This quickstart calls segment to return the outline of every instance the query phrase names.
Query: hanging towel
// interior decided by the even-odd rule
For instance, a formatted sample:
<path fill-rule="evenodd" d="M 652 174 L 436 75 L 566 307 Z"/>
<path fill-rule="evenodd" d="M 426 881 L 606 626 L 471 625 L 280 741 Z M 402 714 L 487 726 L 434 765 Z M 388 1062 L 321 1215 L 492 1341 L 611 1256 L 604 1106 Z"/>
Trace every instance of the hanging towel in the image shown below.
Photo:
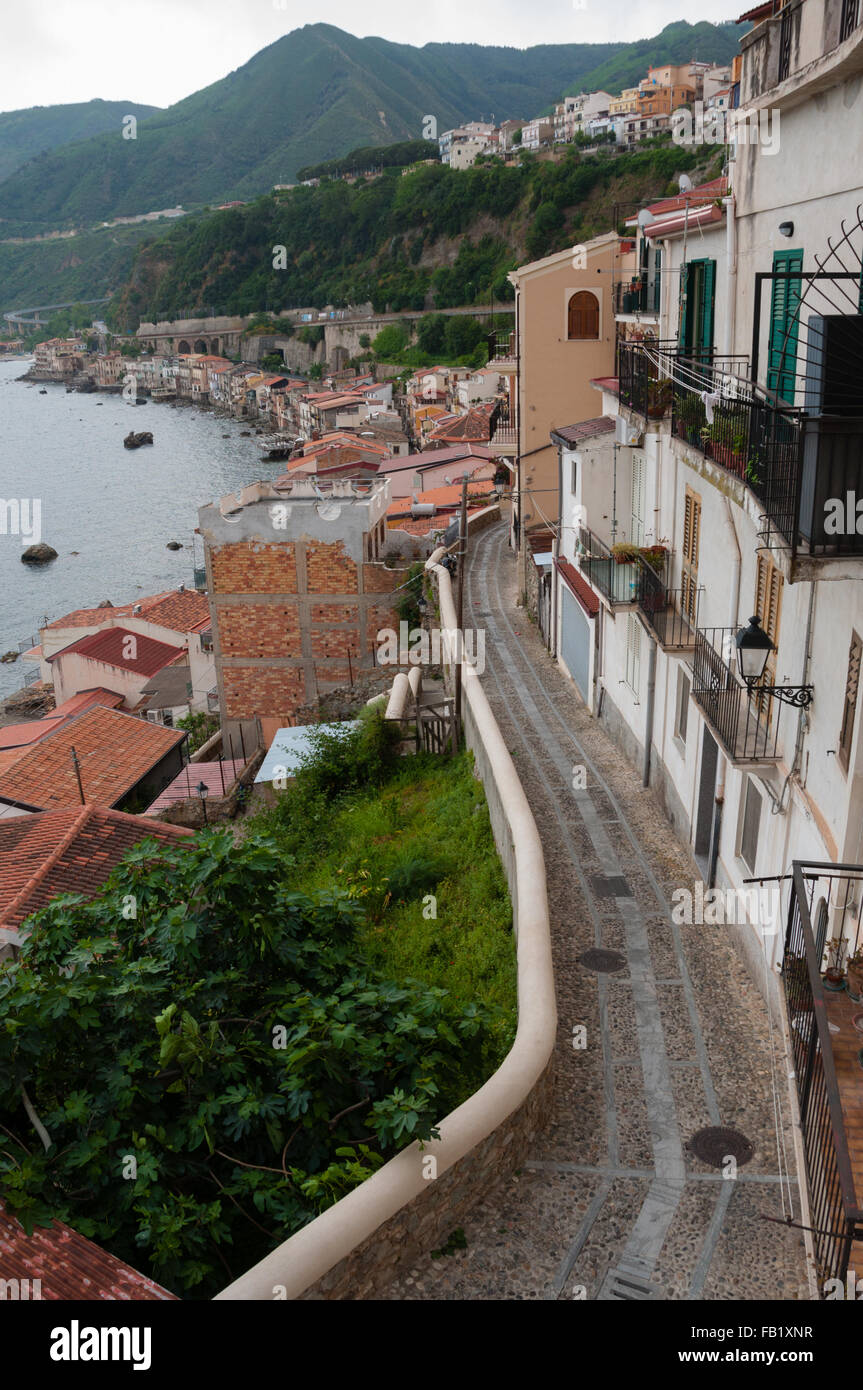
<path fill-rule="evenodd" d="M 713 424 L 714 408 L 720 399 L 720 392 L 717 390 L 712 392 L 704 391 L 700 393 L 700 398 L 705 407 L 707 424 Z"/>

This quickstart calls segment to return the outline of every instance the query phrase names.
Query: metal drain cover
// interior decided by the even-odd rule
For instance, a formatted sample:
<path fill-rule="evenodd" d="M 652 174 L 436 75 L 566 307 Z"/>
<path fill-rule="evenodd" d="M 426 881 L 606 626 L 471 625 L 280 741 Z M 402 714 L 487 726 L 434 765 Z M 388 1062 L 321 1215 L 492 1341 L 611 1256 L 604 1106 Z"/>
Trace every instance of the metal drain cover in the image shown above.
<path fill-rule="evenodd" d="M 684 1146 L 693 1155 L 714 1168 L 722 1169 L 728 1157 L 733 1157 L 738 1165 L 744 1165 L 750 1161 L 754 1153 L 754 1145 L 740 1132 L 728 1127 L 708 1127 L 697 1132 Z"/>
<path fill-rule="evenodd" d="M 591 885 L 596 896 L 605 898 L 612 897 L 632 897 L 628 883 L 625 877 L 621 875 L 590 875 Z"/>
<path fill-rule="evenodd" d="M 591 948 L 580 954 L 579 961 L 585 968 L 598 973 L 612 973 L 625 969 L 627 962 L 625 956 L 616 951 L 599 948 Z"/>

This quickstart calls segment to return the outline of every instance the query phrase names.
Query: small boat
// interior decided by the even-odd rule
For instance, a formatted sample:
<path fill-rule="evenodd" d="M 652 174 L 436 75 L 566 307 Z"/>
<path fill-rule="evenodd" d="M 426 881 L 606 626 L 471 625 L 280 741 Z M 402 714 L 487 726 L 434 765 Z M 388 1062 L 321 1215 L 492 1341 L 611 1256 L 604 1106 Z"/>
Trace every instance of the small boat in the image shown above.
<path fill-rule="evenodd" d="M 44 394 L 42 395 L 48 394 L 47 389 L 45 388 L 41 388 L 39 392 L 39 394 Z"/>

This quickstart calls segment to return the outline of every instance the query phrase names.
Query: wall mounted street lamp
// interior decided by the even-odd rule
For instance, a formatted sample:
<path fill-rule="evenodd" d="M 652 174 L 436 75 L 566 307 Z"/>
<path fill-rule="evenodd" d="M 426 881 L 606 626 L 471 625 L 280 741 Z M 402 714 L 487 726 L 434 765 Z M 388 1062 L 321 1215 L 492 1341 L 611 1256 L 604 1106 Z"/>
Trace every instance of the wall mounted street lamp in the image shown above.
<path fill-rule="evenodd" d="M 778 229 L 780 235 L 787 238 L 793 237 L 794 231 L 794 225 L 793 221 L 785 221 L 779 224 Z"/>
<path fill-rule="evenodd" d="M 206 799 L 209 793 L 209 788 L 203 780 L 197 785 L 196 790 L 201 800 L 204 825 L 208 825 L 206 805 Z"/>
<path fill-rule="evenodd" d="M 748 626 L 739 630 L 735 637 L 739 673 L 750 692 L 758 689 L 798 708 L 808 707 L 813 697 L 813 685 L 793 686 L 789 685 L 773 686 L 762 686 L 758 684 L 764 672 L 769 655 L 775 648 L 768 634 L 761 628 L 757 615 L 750 617 Z"/>

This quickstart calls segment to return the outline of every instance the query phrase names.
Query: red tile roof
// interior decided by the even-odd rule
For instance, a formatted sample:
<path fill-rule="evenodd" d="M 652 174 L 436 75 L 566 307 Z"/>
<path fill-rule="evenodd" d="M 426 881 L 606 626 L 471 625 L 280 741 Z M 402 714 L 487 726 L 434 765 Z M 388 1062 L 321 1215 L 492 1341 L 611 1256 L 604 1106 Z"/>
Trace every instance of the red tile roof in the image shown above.
<path fill-rule="evenodd" d="M 87 626 L 94 627 L 112 623 L 135 616 L 158 625 L 182 632 L 187 631 L 209 613 L 206 595 L 194 589 L 171 589 L 118 606 L 109 603 L 103 606 L 75 610 L 46 625 L 48 630 Z M 140 607 L 140 612 L 133 615 L 133 607 Z"/>
<path fill-rule="evenodd" d="M 39 741 L 58 728 L 63 722 L 63 716 L 57 717 L 53 715 L 36 720 L 7 726 L 0 728 L 0 750 L 23 748 Z"/>
<path fill-rule="evenodd" d="M 71 755 L 73 747 L 78 757 L 85 799 L 104 806 L 113 806 L 132 790 L 144 776 L 187 736 L 183 731 L 167 728 L 137 717 L 98 706 L 70 722 L 18 758 L 13 765 L 0 775 L 0 800 L 14 801 L 37 810 L 50 810 L 81 805 L 81 799 Z"/>
<path fill-rule="evenodd" d="M 26 747 L 50 735 L 66 721 L 97 705 L 115 708 L 123 704 L 123 695 L 102 688 L 95 688 L 78 694 L 57 706 L 53 712 L 39 719 L 0 728 L 0 750 Z"/>
<path fill-rule="evenodd" d="M 70 892 L 94 897 L 111 871 L 130 847 L 153 835 L 166 844 L 194 837 L 191 831 L 91 804 L 0 821 L 0 927 L 18 927 L 26 918 L 60 894 Z"/>
<path fill-rule="evenodd" d="M 93 661 L 148 677 L 152 676 L 182 655 L 184 650 L 120 626 L 107 628 L 79 639 L 48 658 L 49 663 L 73 654 L 89 658 Z"/>
<path fill-rule="evenodd" d="M 578 570 L 567 560 L 559 559 L 556 563 L 559 572 L 576 598 L 589 616 L 594 617 L 598 614 L 600 606 L 599 599 L 590 586 L 584 579 Z"/>
<path fill-rule="evenodd" d="M 98 704 L 110 708 L 116 708 L 122 705 L 124 696 L 103 687 L 97 687 L 82 691 L 55 707 L 52 715 L 45 718 L 60 716 L 67 718 L 75 717 Z"/>
<path fill-rule="evenodd" d="M 161 1301 L 174 1300 L 176 1296 L 63 1223 L 55 1220 L 49 1227 L 37 1227 L 29 1237 L 19 1222 L 0 1202 L 0 1278 L 41 1280 L 41 1299 L 60 1301 Z"/>
<path fill-rule="evenodd" d="M 443 422 L 431 432 L 430 441 L 442 440 L 449 442 L 459 440 L 488 441 L 490 437 L 490 409 L 481 406 L 472 408 L 464 414 Z"/>
<path fill-rule="evenodd" d="M 684 210 L 688 204 L 691 208 L 694 202 L 709 201 L 727 196 L 728 190 L 728 179 L 724 175 L 699 185 L 684 193 L 667 197 L 649 205 L 649 211 L 655 216 L 661 216 L 676 210 Z M 638 219 L 629 219 L 633 223 Z"/>
<path fill-rule="evenodd" d="M 615 431 L 615 417 L 607 416 L 602 416 L 568 426 L 555 428 L 551 433 L 551 437 L 556 441 L 560 441 L 568 445 L 577 444 L 583 440 Z"/>
<path fill-rule="evenodd" d="M 209 606 L 206 594 L 194 589 L 175 590 L 140 600 L 141 612 L 134 615 L 142 620 L 178 632 L 186 633 L 204 619 L 209 617 Z"/>

